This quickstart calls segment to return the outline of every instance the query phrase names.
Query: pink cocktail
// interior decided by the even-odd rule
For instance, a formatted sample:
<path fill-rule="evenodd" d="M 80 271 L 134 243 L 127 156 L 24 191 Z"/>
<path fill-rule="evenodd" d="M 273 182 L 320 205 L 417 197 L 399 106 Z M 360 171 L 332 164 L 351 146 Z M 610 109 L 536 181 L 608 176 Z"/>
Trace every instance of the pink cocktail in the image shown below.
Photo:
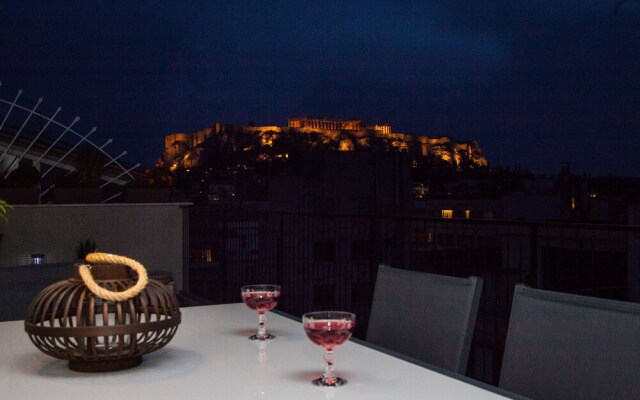
<path fill-rule="evenodd" d="M 249 308 L 258 312 L 259 316 L 259 321 L 258 330 L 256 334 L 249 337 L 250 340 L 271 340 L 276 336 L 266 333 L 266 319 L 265 312 L 271 310 L 277 306 L 281 291 L 280 285 L 248 285 L 241 288 L 241 294 L 243 301 Z"/>
<path fill-rule="evenodd" d="M 355 317 L 354 313 L 335 311 L 324 311 L 304 314 L 302 318 L 304 330 L 308 338 L 314 343 L 324 348 L 325 370 L 322 377 L 312 381 L 313 385 L 334 387 L 344 385 L 346 381 L 336 375 L 333 369 L 334 359 L 333 354 L 333 350 L 338 346 L 349 340 L 355 325 Z"/>

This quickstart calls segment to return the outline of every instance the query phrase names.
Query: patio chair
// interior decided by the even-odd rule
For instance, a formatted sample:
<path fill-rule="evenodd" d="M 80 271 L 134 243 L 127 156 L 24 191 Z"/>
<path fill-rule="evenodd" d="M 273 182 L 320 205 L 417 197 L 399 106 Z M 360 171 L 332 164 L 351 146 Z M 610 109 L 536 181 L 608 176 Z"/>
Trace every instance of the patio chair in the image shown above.
<path fill-rule="evenodd" d="M 371 343 L 414 358 L 435 366 L 465 375 L 482 285 L 482 279 L 476 277 L 464 278 L 449 277 L 393 268 L 381 264 L 378 270 L 366 340 Z"/>
<path fill-rule="evenodd" d="M 540 290 L 517 285 L 512 306 L 499 386 L 509 391 L 535 399 L 640 399 L 640 304 L 630 303 Z"/>

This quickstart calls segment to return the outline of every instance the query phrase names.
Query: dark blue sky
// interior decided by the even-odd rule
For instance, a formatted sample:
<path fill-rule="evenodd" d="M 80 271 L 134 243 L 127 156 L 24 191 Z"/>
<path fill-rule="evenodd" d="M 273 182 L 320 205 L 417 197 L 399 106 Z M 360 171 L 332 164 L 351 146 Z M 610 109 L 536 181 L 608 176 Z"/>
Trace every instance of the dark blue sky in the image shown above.
<path fill-rule="evenodd" d="M 574 171 L 596 174 L 640 175 L 640 1 L 512 1 L 456 0 L 372 1 L 174 1 L 57 1 L 53 2 L 7 1 L 0 3 L 0 99 L 13 99 L 18 89 L 25 89 L 20 102 L 29 105 L 44 96 L 40 111 L 51 114 L 62 105 L 61 120 L 82 117 L 77 126 L 83 132 L 97 125 L 96 139 L 113 137 L 112 153 L 127 149 L 131 161 L 149 165 L 161 154 L 165 134 L 199 130 L 218 122 L 286 125 L 287 117 L 305 115 L 363 119 L 368 123 L 390 123 L 394 131 L 478 141 L 492 165 L 521 165 L 537 172 L 557 172 L 562 161 L 569 161 Z"/>

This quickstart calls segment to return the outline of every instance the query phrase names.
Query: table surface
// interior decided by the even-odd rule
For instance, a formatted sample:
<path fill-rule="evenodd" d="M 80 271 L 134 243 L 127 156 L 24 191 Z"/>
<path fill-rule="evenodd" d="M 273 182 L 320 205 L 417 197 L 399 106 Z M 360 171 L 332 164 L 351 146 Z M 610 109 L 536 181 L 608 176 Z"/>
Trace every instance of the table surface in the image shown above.
<path fill-rule="evenodd" d="M 506 398 L 498 393 L 392 356 L 351 340 L 335 350 L 335 368 L 339 376 L 348 380 L 347 385 L 339 388 L 320 388 L 309 383 L 313 379 L 319 377 L 323 369 L 322 348 L 311 343 L 304 333 L 301 323 L 281 315 L 267 313 L 267 330 L 277 336 L 274 340 L 260 344 L 246 339 L 257 328 L 257 314 L 242 304 L 223 305 L 182 308 L 182 322 L 173 340 L 164 348 L 144 356 L 142 365 L 129 370 L 106 373 L 82 373 L 69 370 L 66 361 L 53 358 L 39 351 L 30 341 L 23 327 L 23 321 L 0 322 L 0 399 L 110 399 L 236 399 L 256 398 L 285 400 L 340 399 L 356 400 L 361 399 L 493 399 Z"/>

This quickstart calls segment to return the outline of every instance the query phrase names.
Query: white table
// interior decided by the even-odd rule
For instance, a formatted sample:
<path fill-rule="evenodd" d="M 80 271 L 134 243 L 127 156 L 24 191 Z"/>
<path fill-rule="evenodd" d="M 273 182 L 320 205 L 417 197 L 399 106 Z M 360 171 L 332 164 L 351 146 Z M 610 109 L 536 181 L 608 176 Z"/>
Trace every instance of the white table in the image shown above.
<path fill-rule="evenodd" d="M 182 308 L 183 319 L 175 337 L 165 348 L 145 356 L 142 365 L 129 370 L 107 373 L 81 373 L 68 370 L 66 361 L 52 358 L 39 351 L 30 341 L 24 330 L 22 321 L 0 322 L 0 399 L 76 399 L 80 400 L 121 399 L 245 399 L 254 398 L 283 400 L 340 399 L 358 400 L 393 399 L 495 399 L 504 398 L 499 394 L 413 364 L 350 341 L 336 350 L 336 370 L 340 376 L 348 380 L 348 384 L 339 388 L 317 388 L 309 382 L 320 375 L 323 369 L 322 350 L 307 339 L 299 322 L 273 313 L 268 313 L 267 330 L 276 335 L 276 340 L 268 341 L 264 350 L 246 338 L 257 328 L 257 315 L 242 304 Z"/>

